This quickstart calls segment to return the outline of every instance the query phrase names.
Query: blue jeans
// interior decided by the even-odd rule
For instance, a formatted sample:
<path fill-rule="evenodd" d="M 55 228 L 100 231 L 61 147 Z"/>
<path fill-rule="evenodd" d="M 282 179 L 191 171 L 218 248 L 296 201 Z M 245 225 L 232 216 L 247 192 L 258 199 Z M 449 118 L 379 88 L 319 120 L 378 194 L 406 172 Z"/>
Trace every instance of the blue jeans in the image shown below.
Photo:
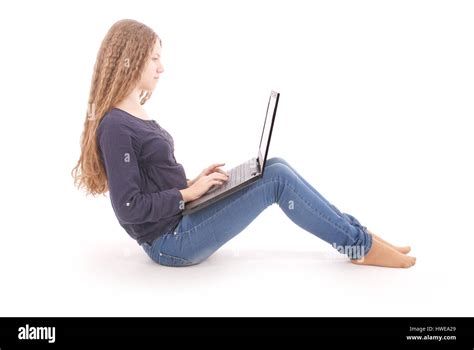
<path fill-rule="evenodd" d="M 284 213 L 297 225 L 330 244 L 340 252 L 352 259 L 361 258 L 367 254 L 372 245 L 372 237 L 368 232 L 366 227 L 361 225 L 357 219 L 351 215 L 340 211 L 330 203 L 286 162 L 281 158 L 276 157 L 267 160 L 263 177 L 241 190 L 201 210 L 183 217 L 175 228 L 161 236 L 152 242 L 146 242 L 141 245 L 145 251 L 153 261 L 161 265 L 170 266 L 186 266 L 198 264 L 206 259 L 227 242 L 241 232 L 264 210 L 272 204 L 277 203 Z"/>

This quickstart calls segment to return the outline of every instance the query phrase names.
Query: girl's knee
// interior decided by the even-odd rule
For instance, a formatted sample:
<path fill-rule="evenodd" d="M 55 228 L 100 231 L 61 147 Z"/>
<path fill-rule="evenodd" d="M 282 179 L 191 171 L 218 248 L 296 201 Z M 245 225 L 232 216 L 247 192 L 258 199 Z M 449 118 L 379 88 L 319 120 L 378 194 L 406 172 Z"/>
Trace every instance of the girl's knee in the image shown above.
<path fill-rule="evenodd" d="M 267 160 L 267 165 L 270 165 L 278 163 L 288 165 L 288 164 L 283 158 L 279 157 L 273 157 Z"/>
<path fill-rule="evenodd" d="M 285 164 L 283 163 L 274 163 L 272 164 L 267 167 L 266 165 L 264 172 L 264 176 L 269 177 L 293 177 L 294 175 L 293 170 Z"/>

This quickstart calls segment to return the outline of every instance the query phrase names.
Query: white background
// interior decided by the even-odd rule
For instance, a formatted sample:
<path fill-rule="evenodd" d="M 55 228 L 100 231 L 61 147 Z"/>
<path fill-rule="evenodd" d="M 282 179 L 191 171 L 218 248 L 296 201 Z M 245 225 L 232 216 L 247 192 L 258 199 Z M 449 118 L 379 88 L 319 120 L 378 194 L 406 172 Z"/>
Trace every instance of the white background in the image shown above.
<path fill-rule="evenodd" d="M 143 1 L 110 1 L 83 2 L 21 1 L 0 4 L 1 144 L 1 161 L 0 316 L 472 316 L 473 218 L 473 172 L 474 5 L 467 1 Z M 293 224 L 276 205 L 269 207 L 245 230 L 201 264 L 190 268 L 172 268 L 156 265 L 118 224 L 108 197 L 87 197 L 74 187 L 70 173 L 79 156 L 79 139 L 86 113 L 93 66 L 102 39 L 112 24 L 122 18 L 134 18 L 152 27 L 163 40 L 162 60 L 165 70 L 145 110 L 174 136 L 176 157 L 191 179 L 211 163 L 225 161 L 227 169 L 255 155 L 270 90 L 281 92 L 276 124 L 269 156 L 284 157 L 333 204 L 356 217 L 371 230 L 394 244 L 411 245 L 418 264 L 409 270 L 354 265 L 334 254 L 334 248 Z"/>

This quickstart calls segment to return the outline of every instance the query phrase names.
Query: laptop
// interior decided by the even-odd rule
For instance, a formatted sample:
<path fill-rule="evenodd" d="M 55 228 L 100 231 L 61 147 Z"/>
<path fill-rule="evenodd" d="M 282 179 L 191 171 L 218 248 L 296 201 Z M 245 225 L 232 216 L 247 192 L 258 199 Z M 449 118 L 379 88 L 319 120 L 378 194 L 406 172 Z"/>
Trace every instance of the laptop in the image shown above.
<path fill-rule="evenodd" d="M 279 97 L 279 93 L 272 90 L 269 99 L 259 147 L 257 157 L 251 159 L 227 171 L 229 175 L 228 180 L 221 185 L 213 185 L 207 192 L 197 199 L 186 203 L 182 214 L 185 215 L 191 214 L 204 208 L 248 186 L 263 176 L 271 138 L 273 127 L 278 105 Z"/>

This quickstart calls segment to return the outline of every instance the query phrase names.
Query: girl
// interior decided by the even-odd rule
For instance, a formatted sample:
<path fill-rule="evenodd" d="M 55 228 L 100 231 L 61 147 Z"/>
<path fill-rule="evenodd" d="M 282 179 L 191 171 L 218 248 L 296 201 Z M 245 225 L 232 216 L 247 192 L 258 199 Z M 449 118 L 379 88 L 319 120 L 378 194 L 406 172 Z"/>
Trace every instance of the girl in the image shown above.
<path fill-rule="evenodd" d="M 347 256 L 353 264 L 405 268 L 415 265 L 416 258 L 406 255 L 411 248 L 393 246 L 368 230 L 354 216 L 340 211 L 329 202 L 286 161 L 276 157 L 268 160 L 263 177 L 241 190 L 195 213 L 183 216 L 182 212 L 187 202 L 199 198 L 214 185 L 220 185 L 229 179 L 222 167 L 224 163 L 213 164 L 206 168 L 193 180 L 187 179 L 184 168 L 174 157 L 174 143 L 171 135 L 147 114 L 143 106 L 151 96 L 164 69 L 160 61 L 162 42 L 156 33 L 147 26 L 134 20 L 124 19 L 112 25 L 102 42 L 95 64 L 89 98 L 89 105 L 81 138 L 81 155 L 72 172 L 75 185 L 93 195 L 109 193 L 112 206 L 120 224 L 156 263 L 168 266 L 188 266 L 200 263 L 244 229 L 267 207 L 276 203 L 293 222 L 310 233 L 322 239 Z"/>

